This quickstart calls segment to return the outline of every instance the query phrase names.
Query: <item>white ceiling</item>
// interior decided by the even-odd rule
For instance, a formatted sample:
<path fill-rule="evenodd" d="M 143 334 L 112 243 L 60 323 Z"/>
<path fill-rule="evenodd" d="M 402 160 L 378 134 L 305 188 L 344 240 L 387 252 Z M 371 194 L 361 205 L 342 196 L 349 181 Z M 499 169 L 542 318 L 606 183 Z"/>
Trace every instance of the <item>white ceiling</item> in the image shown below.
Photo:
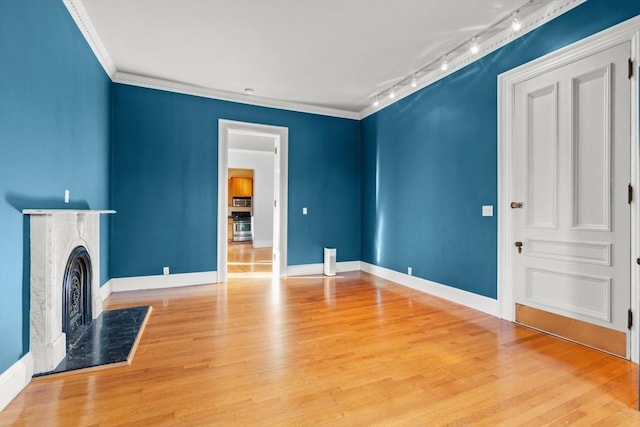
<path fill-rule="evenodd" d="M 83 6 L 95 32 L 117 72 L 155 78 L 244 95 L 244 88 L 251 87 L 256 92 L 250 98 L 292 102 L 358 113 L 370 106 L 374 96 L 450 50 L 523 5 L 525 0 L 132 0 L 74 0 Z M 551 0 L 537 0 L 524 9 L 539 7 Z"/>

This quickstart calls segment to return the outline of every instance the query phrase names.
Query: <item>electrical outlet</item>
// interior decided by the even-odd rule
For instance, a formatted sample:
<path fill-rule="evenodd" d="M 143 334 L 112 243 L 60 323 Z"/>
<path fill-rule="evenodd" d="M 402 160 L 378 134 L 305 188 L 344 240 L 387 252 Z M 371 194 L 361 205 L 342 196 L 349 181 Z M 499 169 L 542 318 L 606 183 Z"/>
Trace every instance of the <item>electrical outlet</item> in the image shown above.
<path fill-rule="evenodd" d="M 64 192 L 64 203 L 69 203 L 70 199 L 70 191 L 67 189 L 65 189 Z"/>
<path fill-rule="evenodd" d="M 483 205 L 482 208 L 482 216 L 488 217 L 492 217 L 494 213 L 493 212 L 493 205 Z"/>
<path fill-rule="evenodd" d="M 411 276 L 412 274 L 412 268 L 410 265 L 407 269 L 407 274 Z"/>
<path fill-rule="evenodd" d="M 307 207 L 303 207 L 302 211 L 303 215 L 307 215 L 308 213 Z"/>
<path fill-rule="evenodd" d="M 163 267 L 163 275 L 168 275 L 170 274 L 170 270 L 168 266 L 164 266 L 166 267 Z"/>

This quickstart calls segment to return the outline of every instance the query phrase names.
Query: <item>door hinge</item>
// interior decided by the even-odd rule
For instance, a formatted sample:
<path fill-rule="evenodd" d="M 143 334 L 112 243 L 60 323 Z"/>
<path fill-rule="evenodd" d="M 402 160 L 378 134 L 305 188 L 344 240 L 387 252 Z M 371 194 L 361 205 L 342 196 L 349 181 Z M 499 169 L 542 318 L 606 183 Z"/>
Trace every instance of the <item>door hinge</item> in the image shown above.
<path fill-rule="evenodd" d="M 631 329 L 633 325 L 633 314 L 631 309 L 629 307 L 628 312 L 628 318 L 627 325 L 628 329 Z"/>
<path fill-rule="evenodd" d="M 278 148 L 276 145 L 274 148 L 274 154 L 277 155 L 278 149 Z"/>
<path fill-rule="evenodd" d="M 511 202 L 510 207 L 513 209 L 518 209 L 523 208 L 523 202 Z"/>
<path fill-rule="evenodd" d="M 631 79 L 633 75 L 633 68 L 634 68 L 632 59 L 630 57 L 628 60 L 628 78 Z"/>
<path fill-rule="evenodd" d="M 628 204 L 632 204 L 631 203 L 633 200 L 633 188 L 630 182 L 628 185 Z"/>
<path fill-rule="evenodd" d="M 277 200 L 274 199 L 274 208 L 277 207 Z"/>

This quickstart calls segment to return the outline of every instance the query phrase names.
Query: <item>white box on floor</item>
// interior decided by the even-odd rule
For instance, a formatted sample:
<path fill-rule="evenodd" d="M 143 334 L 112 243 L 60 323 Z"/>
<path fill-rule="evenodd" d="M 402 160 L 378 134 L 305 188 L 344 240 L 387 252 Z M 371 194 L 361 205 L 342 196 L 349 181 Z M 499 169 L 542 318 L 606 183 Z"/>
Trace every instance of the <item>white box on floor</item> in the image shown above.
<path fill-rule="evenodd" d="M 324 247 L 324 275 L 330 276 L 334 276 L 336 273 L 336 248 L 330 248 Z"/>

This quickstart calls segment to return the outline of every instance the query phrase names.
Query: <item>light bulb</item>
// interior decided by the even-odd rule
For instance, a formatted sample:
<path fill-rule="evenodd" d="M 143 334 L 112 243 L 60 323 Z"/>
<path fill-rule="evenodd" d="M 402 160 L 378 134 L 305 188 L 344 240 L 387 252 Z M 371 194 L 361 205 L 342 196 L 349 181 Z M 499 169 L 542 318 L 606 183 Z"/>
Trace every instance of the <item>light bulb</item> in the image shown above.
<path fill-rule="evenodd" d="M 394 99 L 395 97 L 395 89 L 396 88 L 392 87 L 389 93 L 389 97 L 390 99 Z"/>
<path fill-rule="evenodd" d="M 442 58 L 444 59 L 443 60 L 440 67 L 442 71 L 447 71 L 449 66 L 446 56 Z"/>
<path fill-rule="evenodd" d="M 519 31 L 522 27 L 522 25 L 517 16 L 517 12 L 513 14 L 513 19 L 511 25 L 513 31 L 515 32 Z"/>
<path fill-rule="evenodd" d="M 417 87 L 418 83 L 415 73 L 414 72 L 413 77 L 411 82 L 411 86 L 414 88 Z"/>
<path fill-rule="evenodd" d="M 470 48 L 470 52 L 475 55 L 478 54 L 480 49 L 477 41 L 477 37 L 474 37 L 471 44 Z"/>
<path fill-rule="evenodd" d="M 378 107 L 379 105 L 379 100 L 377 94 L 375 100 L 373 104 L 374 107 Z"/>

